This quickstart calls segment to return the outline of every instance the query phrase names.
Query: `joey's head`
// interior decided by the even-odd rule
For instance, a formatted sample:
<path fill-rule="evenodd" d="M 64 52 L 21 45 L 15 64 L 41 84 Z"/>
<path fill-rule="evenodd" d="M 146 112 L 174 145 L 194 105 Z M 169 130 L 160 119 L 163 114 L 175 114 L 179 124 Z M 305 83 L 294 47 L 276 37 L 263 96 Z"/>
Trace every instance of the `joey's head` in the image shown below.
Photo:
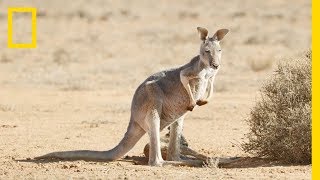
<path fill-rule="evenodd" d="M 221 57 L 222 51 L 220 44 L 220 42 L 229 31 L 228 29 L 221 29 L 219 30 L 211 37 L 208 36 L 208 30 L 205 28 L 199 27 L 197 28 L 199 35 L 199 36 L 202 41 L 200 48 L 200 60 L 207 66 L 209 66 L 214 69 L 218 69 L 220 65 L 221 61 Z"/>

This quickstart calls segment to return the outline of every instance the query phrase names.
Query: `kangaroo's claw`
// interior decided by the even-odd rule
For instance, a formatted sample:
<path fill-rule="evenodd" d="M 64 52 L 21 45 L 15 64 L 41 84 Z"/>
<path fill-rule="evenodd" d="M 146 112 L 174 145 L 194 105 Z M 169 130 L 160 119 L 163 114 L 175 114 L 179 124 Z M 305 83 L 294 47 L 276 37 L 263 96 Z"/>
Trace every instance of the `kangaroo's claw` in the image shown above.
<path fill-rule="evenodd" d="M 204 100 L 199 100 L 195 103 L 199 106 L 200 106 L 204 105 L 208 103 L 208 101 Z"/>

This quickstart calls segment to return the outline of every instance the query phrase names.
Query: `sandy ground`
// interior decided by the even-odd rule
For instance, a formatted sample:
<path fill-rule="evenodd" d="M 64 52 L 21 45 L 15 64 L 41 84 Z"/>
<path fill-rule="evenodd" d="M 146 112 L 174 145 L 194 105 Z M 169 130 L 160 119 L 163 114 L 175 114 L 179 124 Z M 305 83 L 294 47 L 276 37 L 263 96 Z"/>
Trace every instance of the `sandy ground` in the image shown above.
<path fill-rule="evenodd" d="M 0 2 L 0 100 L 0 179 L 139 179 L 204 179 L 311 179 L 311 166 L 287 166 L 265 162 L 255 162 L 243 163 L 231 168 L 152 167 L 141 165 L 134 165 L 129 159 L 133 156 L 143 156 L 143 148 L 148 139 L 145 135 L 128 154 L 129 160 L 125 160 L 107 163 L 101 162 L 70 161 L 54 162 L 31 161 L 33 157 L 54 151 L 83 149 L 104 150 L 111 148 L 118 143 L 126 130 L 130 113 L 130 104 L 135 88 L 147 77 L 155 72 L 186 63 L 198 53 L 200 43 L 196 30 L 197 26 L 207 27 L 212 33 L 219 28 L 227 28 L 231 30 L 222 43 L 223 51 L 223 64 L 216 80 L 214 97 L 208 105 L 196 109 L 185 118 L 184 133 L 192 148 L 207 155 L 216 157 L 235 156 L 248 157 L 238 146 L 246 139 L 244 134 L 249 131 L 245 120 L 258 97 L 258 90 L 264 80 L 270 76 L 277 61 L 292 57 L 308 49 L 311 43 L 311 2 L 306 0 L 286 1 L 282 0 L 206 1 L 187 0 L 183 1 L 126 1 L 83 0 L 71 1 L 53 0 L 49 1 L 39 0 L 6 0 Z M 7 49 L 7 8 L 13 6 L 32 6 L 38 8 L 37 27 L 37 49 Z M 30 15 L 14 15 L 14 41 L 19 42 L 30 42 Z"/>

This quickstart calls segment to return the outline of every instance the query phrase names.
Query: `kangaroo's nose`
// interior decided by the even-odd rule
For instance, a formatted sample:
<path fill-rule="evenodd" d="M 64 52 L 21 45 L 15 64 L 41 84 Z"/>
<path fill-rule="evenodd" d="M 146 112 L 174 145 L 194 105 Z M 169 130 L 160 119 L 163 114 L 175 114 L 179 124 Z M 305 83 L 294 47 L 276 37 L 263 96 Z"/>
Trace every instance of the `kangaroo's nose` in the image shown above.
<path fill-rule="evenodd" d="M 219 67 L 219 64 L 214 64 L 216 63 L 212 64 L 212 66 L 215 70 L 216 69 Z"/>

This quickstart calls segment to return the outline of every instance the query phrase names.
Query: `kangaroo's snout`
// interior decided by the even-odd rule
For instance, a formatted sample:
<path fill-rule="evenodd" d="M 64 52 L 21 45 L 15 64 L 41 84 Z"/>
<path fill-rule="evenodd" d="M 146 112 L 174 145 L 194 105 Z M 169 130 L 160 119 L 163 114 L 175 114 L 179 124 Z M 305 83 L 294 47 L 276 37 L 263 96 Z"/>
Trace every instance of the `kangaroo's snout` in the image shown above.
<path fill-rule="evenodd" d="M 214 69 L 218 69 L 220 65 L 215 63 L 213 63 L 209 65 Z"/>

